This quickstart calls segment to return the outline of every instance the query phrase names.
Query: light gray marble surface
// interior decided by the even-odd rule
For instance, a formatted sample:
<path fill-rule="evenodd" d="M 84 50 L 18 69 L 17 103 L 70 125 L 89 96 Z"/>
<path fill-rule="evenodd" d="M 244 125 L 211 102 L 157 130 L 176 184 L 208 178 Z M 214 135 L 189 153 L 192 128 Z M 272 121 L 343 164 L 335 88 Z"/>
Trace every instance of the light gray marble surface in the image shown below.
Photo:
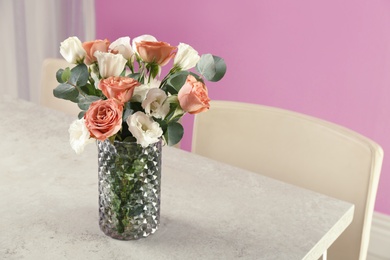
<path fill-rule="evenodd" d="M 75 118 L 28 102 L 0 96 L 0 134 L 2 138 L 0 152 L 0 259 L 192 259 L 317 259 L 350 223 L 353 215 L 353 205 L 220 163 L 175 148 L 163 147 L 161 226 L 155 234 L 137 241 L 117 241 L 106 236 L 99 230 L 98 219 L 97 165 L 97 150 L 94 144 L 89 145 L 83 154 L 75 155 L 68 142 L 68 126 Z"/>

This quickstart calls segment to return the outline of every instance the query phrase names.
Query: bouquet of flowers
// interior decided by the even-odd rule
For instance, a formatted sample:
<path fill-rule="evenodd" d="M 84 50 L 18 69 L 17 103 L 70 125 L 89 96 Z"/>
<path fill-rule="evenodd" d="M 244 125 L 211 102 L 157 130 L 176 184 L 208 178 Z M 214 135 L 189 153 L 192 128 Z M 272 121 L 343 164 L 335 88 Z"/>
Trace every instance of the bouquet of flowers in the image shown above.
<path fill-rule="evenodd" d="M 179 142 L 183 135 L 183 128 L 179 120 L 185 113 L 196 114 L 209 109 L 209 99 L 205 79 L 211 81 L 219 81 L 224 75 L 226 71 L 226 64 L 222 58 L 209 54 L 200 55 L 189 44 L 181 43 L 177 46 L 172 46 L 165 42 L 159 41 L 151 35 L 143 35 L 135 38 L 131 42 L 129 37 L 123 37 L 111 42 L 107 39 L 91 41 L 82 43 L 77 37 L 70 37 L 61 43 L 60 52 L 66 61 L 76 65 L 72 69 L 68 68 L 58 70 L 56 77 L 60 84 L 52 91 L 55 97 L 64 99 L 77 103 L 81 111 L 77 120 L 72 123 L 69 129 L 71 146 L 78 154 L 84 150 L 85 145 L 95 140 L 118 140 L 124 142 L 135 142 L 144 147 L 163 139 L 166 144 L 173 145 Z M 168 64 L 173 58 L 173 65 L 165 76 L 161 77 L 162 67 Z M 195 66 L 197 73 L 190 71 Z"/>

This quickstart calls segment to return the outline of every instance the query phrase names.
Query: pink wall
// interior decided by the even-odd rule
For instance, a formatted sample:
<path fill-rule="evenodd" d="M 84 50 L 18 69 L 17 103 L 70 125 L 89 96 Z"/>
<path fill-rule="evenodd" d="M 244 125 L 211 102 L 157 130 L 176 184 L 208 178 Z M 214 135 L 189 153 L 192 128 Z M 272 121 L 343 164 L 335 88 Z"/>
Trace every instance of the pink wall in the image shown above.
<path fill-rule="evenodd" d="M 228 66 L 227 75 L 222 81 L 208 85 L 211 99 L 233 100 L 274 106 L 292 110 L 319 117 L 343 125 L 371 138 L 381 144 L 385 151 L 390 151 L 390 1 L 382 0 L 324 0 L 320 1 L 304 0 L 249 0 L 245 1 L 207 0 L 190 1 L 176 0 L 133 1 L 123 0 L 112 1 L 96 0 L 97 37 L 113 40 L 124 35 L 132 37 L 147 33 L 174 45 L 183 42 L 190 44 L 201 53 L 212 53 L 224 58 Z M 390 215 L 390 158 L 385 157 L 376 206 L 377 211 Z M 190 150 L 192 117 L 185 117 L 184 124 L 186 133 L 183 142 L 184 149 Z"/>

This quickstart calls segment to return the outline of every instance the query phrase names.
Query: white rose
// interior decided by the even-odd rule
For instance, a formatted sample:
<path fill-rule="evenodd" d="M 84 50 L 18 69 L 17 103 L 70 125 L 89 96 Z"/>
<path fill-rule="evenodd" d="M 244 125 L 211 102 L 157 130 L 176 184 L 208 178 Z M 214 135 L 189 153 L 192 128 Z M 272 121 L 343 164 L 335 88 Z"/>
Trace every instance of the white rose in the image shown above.
<path fill-rule="evenodd" d="M 121 37 L 110 44 L 109 49 L 110 47 L 110 50 L 117 52 L 123 56 L 126 60 L 133 60 L 134 54 L 132 47 L 130 45 L 130 37 Z"/>
<path fill-rule="evenodd" d="M 64 59 L 69 63 L 70 63 L 74 64 L 83 62 L 84 59 L 86 55 L 86 52 L 82 46 L 82 44 L 80 40 L 76 37 L 70 37 L 60 43 L 60 52 Z"/>
<path fill-rule="evenodd" d="M 162 90 L 158 88 L 154 88 L 149 90 L 144 101 L 142 102 L 142 106 L 145 110 L 146 114 L 147 114 L 156 118 L 165 118 L 165 117 L 168 113 L 170 109 L 170 104 L 164 101 L 168 98 L 167 97 L 166 93 Z"/>
<path fill-rule="evenodd" d="M 197 51 L 193 49 L 190 45 L 184 43 L 180 43 L 178 46 L 178 50 L 174 59 L 174 66 L 179 67 L 183 70 L 187 70 L 194 67 L 198 62 L 200 58 Z"/>
<path fill-rule="evenodd" d="M 146 147 L 153 143 L 158 142 L 160 137 L 162 136 L 163 132 L 158 123 L 144 113 L 139 111 L 128 117 L 126 121 L 128 125 L 129 130 L 132 134 L 137 140 L 137 143 L 141 145 L 142 147 Z"/>
<path fill-rule="evenodd" d="M 78 120 L 76 120 L 71 124 L 68 130 L 70 137 L 70 144 L 73 150 L 78 154 L 82 153 L 84 151 L 84 147 L 88 144 L 94 142 L 94 138 L 90 138 L 90 134 L 85 124 L 84 118 Z"/>
<path fill-rule="evenodd" d="M 155 78 L 154 78 L 147 84 L 143 84 L 135 88 L 132 96 L 131 101 L 136 102 L 141 102 L 141 104 L 146 97 L 147 92 L 151 89 L 155 88 L 159 88 L 161 81 L 160 81 Z"/>
<path fill-rule="evenodd" d="M 120 76 L 120 75 L 123 71 L 127 62 L 127 60 L 120 54 L 107 53 L 105 52 L 97 51 L 93 54 L 97 59 L 99 70 L 100 76 L 103 78 L 107 78 L 111 76 Z"/>
<path fill-rule="evenodd" d="M 137 42 L 146 41 L 157 41 L 157 40 L 154 36 L 148 35 L 143 35 L 139 36 L 133 39 L 132 44 L 132 48 L 138 55 L 138 51 L 136 45 Z"/>

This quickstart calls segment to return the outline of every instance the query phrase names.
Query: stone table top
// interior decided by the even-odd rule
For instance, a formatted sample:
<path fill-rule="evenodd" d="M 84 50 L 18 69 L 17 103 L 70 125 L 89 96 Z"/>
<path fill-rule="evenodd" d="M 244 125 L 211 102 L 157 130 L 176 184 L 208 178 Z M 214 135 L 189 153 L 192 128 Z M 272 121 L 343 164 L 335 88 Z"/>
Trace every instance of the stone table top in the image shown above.
<path fill-rule="evenodd" d="M 68 126 L 76 118 L 24 101 L 2 96 L 0 100 L 0 134 L 2 138 L 0 152 L 0 259 L 201 259 L 318 259 L 352 221 L 354 205 L 218 162 L 173 147 L 163 147 L 163 156 L 161 210 L 161 223 L 158 231 L 149 237 L 135 241 L 120 241 L 107 237 L 100 231 L 98 222 L 97 153 L 96 145 L 90 144 L 80 156 L 75 154 L 69 145 Z"/>

